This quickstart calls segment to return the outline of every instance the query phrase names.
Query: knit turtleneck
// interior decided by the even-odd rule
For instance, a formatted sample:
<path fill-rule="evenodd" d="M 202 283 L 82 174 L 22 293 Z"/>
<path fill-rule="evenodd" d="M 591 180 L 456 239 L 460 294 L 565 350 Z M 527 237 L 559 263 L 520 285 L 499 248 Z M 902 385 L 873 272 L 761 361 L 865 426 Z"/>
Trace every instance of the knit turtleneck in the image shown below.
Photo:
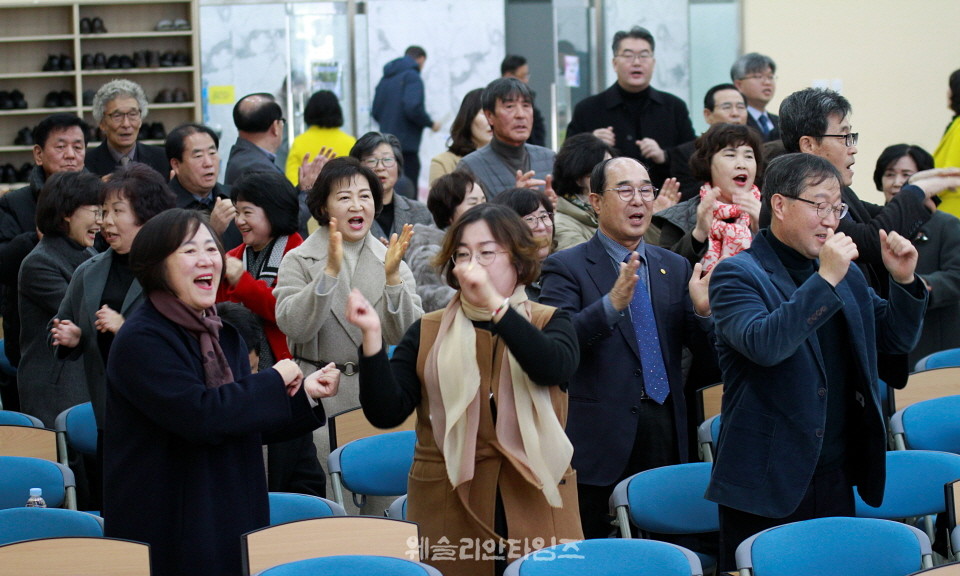
<path fill-rule="evenodd" d="M 804 256 L 791 247 L 780 241 L 771 230 L 766 229 L 761 232 L 768 241 L 781 262 L 787 270 L 791 277 L 798 286 L 808 279 L 815 271 L 814 261 Z"/>
<path fill-rule="evenodd" d="M 518 170 L 525 173 L 530 170 L 530 162 L 529 155 L 525 146 L 513 146 L 503 142 L 496 137 L 494 137 L 489 144 L 493 152 L 505 162 L 510 169 L 514 172 Z"/>

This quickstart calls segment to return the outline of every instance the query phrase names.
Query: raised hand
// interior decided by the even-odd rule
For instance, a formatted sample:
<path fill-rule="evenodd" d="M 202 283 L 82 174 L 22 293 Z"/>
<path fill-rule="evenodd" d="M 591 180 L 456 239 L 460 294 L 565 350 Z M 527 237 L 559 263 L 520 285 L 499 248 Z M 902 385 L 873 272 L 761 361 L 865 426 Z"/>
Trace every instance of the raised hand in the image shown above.
<path fill-rule="evenodd" d="M 950 167 L 948 168 L 936 168 L 915 173 L 908 179 L 908 184 L 917 186 L 922 189 L 928 199 L 944 191 L 960 187 L 960 168 L 956 167 Z"/>
<path fill-rule="evenodd" d="M 230 199 L 226 198 L 217 197 L 213 208 L 210 215 L 210 226 L 220 235 L 222 235 L 230 223 L 234 220 L 237 211 Z"/>
<path fill-rule="evenodd" d="M 620 272 L 616 281 L 613 287 L 609 293 L 611 303 L 617 311 L 621 311 L 627 308 L 632 300 L 638 279 L 639 260 L 639 256 L 636 252 L 632 252 L 627 263 L 620 263 Z"/>
<path fill-rule="evenodd" d="M 382 349 L 381 323 L 377 312 L 358 289 L 354 288 L 348 296 L 346 307 L 347 321 L 361 329 L 362 335 L 362 348 L 365 356 L 372 356 L 378 353 Z"/>
<path fill-rule="evenodd" d="M 301 165 L 298 169 L 298 188 L 301 190 L 308 190 L 312 188 L 322 169 L 330 159 L 335 158 L 336 154 L 333 149 L 323 146 L 319 151 L 316 157 L 311 161 L 309 153 L 305 153 Z"/>
<path fill-rule="evenodd" d="M 390 241 L 387 245 L 387 253 L 384 261 L 386 280 L 388 286 L 394 286 L 399 285 L 402 281 L 400 275 L 400 265 L 414 233 L 412 224 L 405 224 L 399 236 L 395 233 L 391 235 Z"/>
<path fill-rule="evenodd" d="M 553 187 L 553 179 L 552 174 L 548 174 L 545 178 L 544 192 L 551 202 L 555 210 L 558 200 L 558 196 L 556 192 Z"/>
<path fill-rule="evenodd" d="M 721 191 L 719 187 L 713 187 L 703 195 L 697 208 L 696 217 L 696 223 L 692 234 L 693 238 L 699 242 L 703 243 L 709 238 L 713 220 L 713 215 L 716 203 Z"/>
<path fill-rule="evenodd" d="M 330 216 L 329 229 L 328 254 L 325 269 L 325 274 L 333 278 L 338 277 L 342 264 L 343 257 L 342 234 L 338 228 L 338 223 L 336 218 Z"/>
<path fill-rule="evenodd" d="M 535 171 L 529 171 L 524 173 L 518 169 L 516 173 L 515 187 L 520 188 L 540 188 L 546 186 L 546 180 L 536 179 L 535 176 Z"/>
<path fill-rule="evenodd" d="M 915 270 L 918 259 L 918 253 L 915 247 L 911 242 L 895 231 L 887 232 L 881 229 L 879 233 L 880 237 L 881 256 L 885 267 L 897 283 L 908 284 L 913 282 Z"/>
<path fill-rule="evenodd" d="M 305 377 L 303 382 L 303 386 L 307 395 L 314 399 L 320 399 L 334 396 L 338 391 L 341 372 L 337 369 L 335 364 L 331 362 L 325 366 Z"/>
<path fill-rule="evenodd" d="M 818 274 L 834 287 L 840 283 L 847 273 L 851 262 L 857 258 L 859 254 L 855 243 L 850 237 L 841 232 L 834 232 L 831 228 L 827 233 L 827 239 L 820 251 L 819 255 L 820 265 Z"/>
<path fill-rule="evenodd" d="M 660 191 L 653 203 L 653 213 L 656 213 L 676 205 L 680 199 L 680 182 L 675 178 L 667 178 L 664 182 Z"/>
<path fill-rule="evenodd" d="M 124 317 L 118 312 L 112 309 L 108 305 L 103 305 L 96 313 L 96 320 L 94 324 L 98 331 L 104 333 L 108 332 L 117 333 L 124 322 Z"/>
<path fill-rule="evenodd" d="M 712 268 L 709 273 L 703 274 L 703 267 L 701 263 L 694 264 L 692 275 L 688 283 L 688 290 L 695 312 L 700 316 L 706 317 L 711 315 L 711 309 L 709 301 L 709 282 L 712 275 Z"/>
<path fill-rule="evenodd" d="M 759 228 L 761 201 L 754 194 L 752 190 L 745 190 L 739 189 L 734 192 L 732 197 L 733 203 L 739 205 L 742 211 L 747 213 L 750 218 L 750 227 L 752 232 L 756 233 Z"/>
<path fill-rule="evenodd" d="M 651 138 L 645 138 L 636 141 L 636 144 L 639 148 L 642 155 L 657 164 L 664 164 L 666 161 L 666 154 L 657 141 Z"/>
<path fill-rule="evenodd" d="M 492 312 L 500 306 L 505 298 L 512 294 L 500 294 L 492 283 L 486 268 L 477 264 L 473 258 L 468 263 L 456 265 L 453 270 L 454 274 L 457 278 L 460 285 L 461 297 L 474 306 L 488 309 Z"/>
<path fill-rule="evenodd" d="M 57 346 L 63 346 L 69 348 L 75 348 L 79 343 L 82 331 L 76 324 L 69 320 L 62 320 L 54 318 L 51 332 L 53 344 Z"/>
<path fill-rule="evenodd" d="M 226 259 L 225 276 L 228 283 L 231 287 L 236 286 L 245 271 L 242 261 L 236 257 L 228 256 Z"/>

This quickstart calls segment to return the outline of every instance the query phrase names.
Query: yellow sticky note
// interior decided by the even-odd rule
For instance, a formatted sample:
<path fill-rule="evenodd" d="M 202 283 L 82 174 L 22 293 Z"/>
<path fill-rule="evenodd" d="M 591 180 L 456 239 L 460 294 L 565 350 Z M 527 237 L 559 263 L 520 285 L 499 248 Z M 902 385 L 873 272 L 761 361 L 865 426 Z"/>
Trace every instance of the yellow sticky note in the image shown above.
<path fill-rule="evenodd" d="M 210 86 L 208 89 L 209 104 L 224 104 L 233 105 L 235 102 L 235 87 L 231 85 L 225 86 Z"/>

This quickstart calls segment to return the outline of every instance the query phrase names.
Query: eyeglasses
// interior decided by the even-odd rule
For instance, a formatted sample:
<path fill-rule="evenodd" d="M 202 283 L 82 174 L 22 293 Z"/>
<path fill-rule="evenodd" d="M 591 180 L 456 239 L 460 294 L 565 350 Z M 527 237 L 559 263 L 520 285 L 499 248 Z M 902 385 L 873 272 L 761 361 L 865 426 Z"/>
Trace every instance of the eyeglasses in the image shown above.
<path fill-rule="evenodd" d="M 95 217 L 97 220 L 101 220 L 103 216 L 103 210 L 100 208 L 82 208 L 92 213 Z"/>
<path fill-rule="evenodd" d="M 548 228 L 554 225 L 552 218 L 553 214 L 552 212 L 547 212 L 539 215 L 529 215 L 522 218 L 527 225 L 532 229 L 537 228 L 538 223 L 544 224 L 543 226 Z"/>
<path fill-rule="evenodd" d="M 826 202 L 816 202 L 799 197 L 792 197 L 786 196 L 786 198 L 800 201 L 815 207 L 818 215 L 821 219 L 825 219 L 832 214 L 836 216 L 838 220 L 842 220 L 847 214 L 849 209 L 847 204 L 842 202 L 835 206 L 831 205 Z"/>
<path fill-rule="evenodd" d="M 762 82 L 774 82 L 777 80 L 777 76 L 772 74 L 750 74 L 752 75 L 747 75 L 741 78 L 743 79 L 758 80 Z"/>
<path fill-rule="evenodd" d="M 473 254 L 469 251 L 465 250 L 456 250 L 451 258 L 452 262 L 456 265 L 464 265 L 468 263 L 474 258 L 481 266 L 487 266 L 493 263 L 498 254 L 506 254 L 506 251 L 500 251 L 486 250 Z"/>
<path fill-rule="evenodd" d="M 384 168 L 388 168 L 393 167 L 396 163 L 396 158 L 392 157 L 385 157 L 381 158 L 371 157 L 364 160 L 363 161 L 364 164 L 372 169 L 376 169 L 380 163 Z"/>
<path fill-rule="evenodd" d="M 849 133 L 847 134 L 825 134 L 820 137 L 822 138 L 826 137 L 835 138 L 839 138 L 843 139 L 845 146 L 848 147 L 857 146 L 859 134 L 857 133 Z"/>
<path fill-rule="evenodd" d="M 127 119 L 131 122 L 137 122 L 141 117 L 141 109 L 134 109 L 127 112 L 123 112 L 117 111 L 107 114 L 107 118 L 114 124 L 120 125 L 125 117 Z"/>
<path fill-rule="evenodd" d="M 659 189 L 650 185 L 646 185 L 638 188 L 630 185 L 624 185 L 613 188 L 604 189 L 607 191 L 615 191 L 623 202 L 631 202 L 638 192 L 642 200 L 647 201 L 653 201 L 659 193 Z"/>
<path fill-rule="evenodd" d="M 620 54 L 617 57 L 629 62 L 647 61 L 653 58 L 653 52 L 644 50 L 638 53 L 631 52 L 627 51 Z"/>

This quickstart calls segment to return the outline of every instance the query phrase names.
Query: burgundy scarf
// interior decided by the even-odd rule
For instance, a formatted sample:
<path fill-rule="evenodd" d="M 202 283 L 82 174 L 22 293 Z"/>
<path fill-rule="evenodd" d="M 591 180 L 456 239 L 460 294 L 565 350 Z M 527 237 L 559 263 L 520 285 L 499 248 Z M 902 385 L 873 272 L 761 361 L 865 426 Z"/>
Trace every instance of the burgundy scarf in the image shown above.
<path fill-rule="evenodd" d="M 200 315 L 175 296 L 165 291 L 155 291 L 148 294 L 152 303 L 163 316 L 184 329 L 199 341 L 206 388 L 215 388 L 227 383 L 233 382 L 234 378 L 230 367 L 219 343 L 219 334 L 222 324 L 215 307 L 208 308 Z"/>

